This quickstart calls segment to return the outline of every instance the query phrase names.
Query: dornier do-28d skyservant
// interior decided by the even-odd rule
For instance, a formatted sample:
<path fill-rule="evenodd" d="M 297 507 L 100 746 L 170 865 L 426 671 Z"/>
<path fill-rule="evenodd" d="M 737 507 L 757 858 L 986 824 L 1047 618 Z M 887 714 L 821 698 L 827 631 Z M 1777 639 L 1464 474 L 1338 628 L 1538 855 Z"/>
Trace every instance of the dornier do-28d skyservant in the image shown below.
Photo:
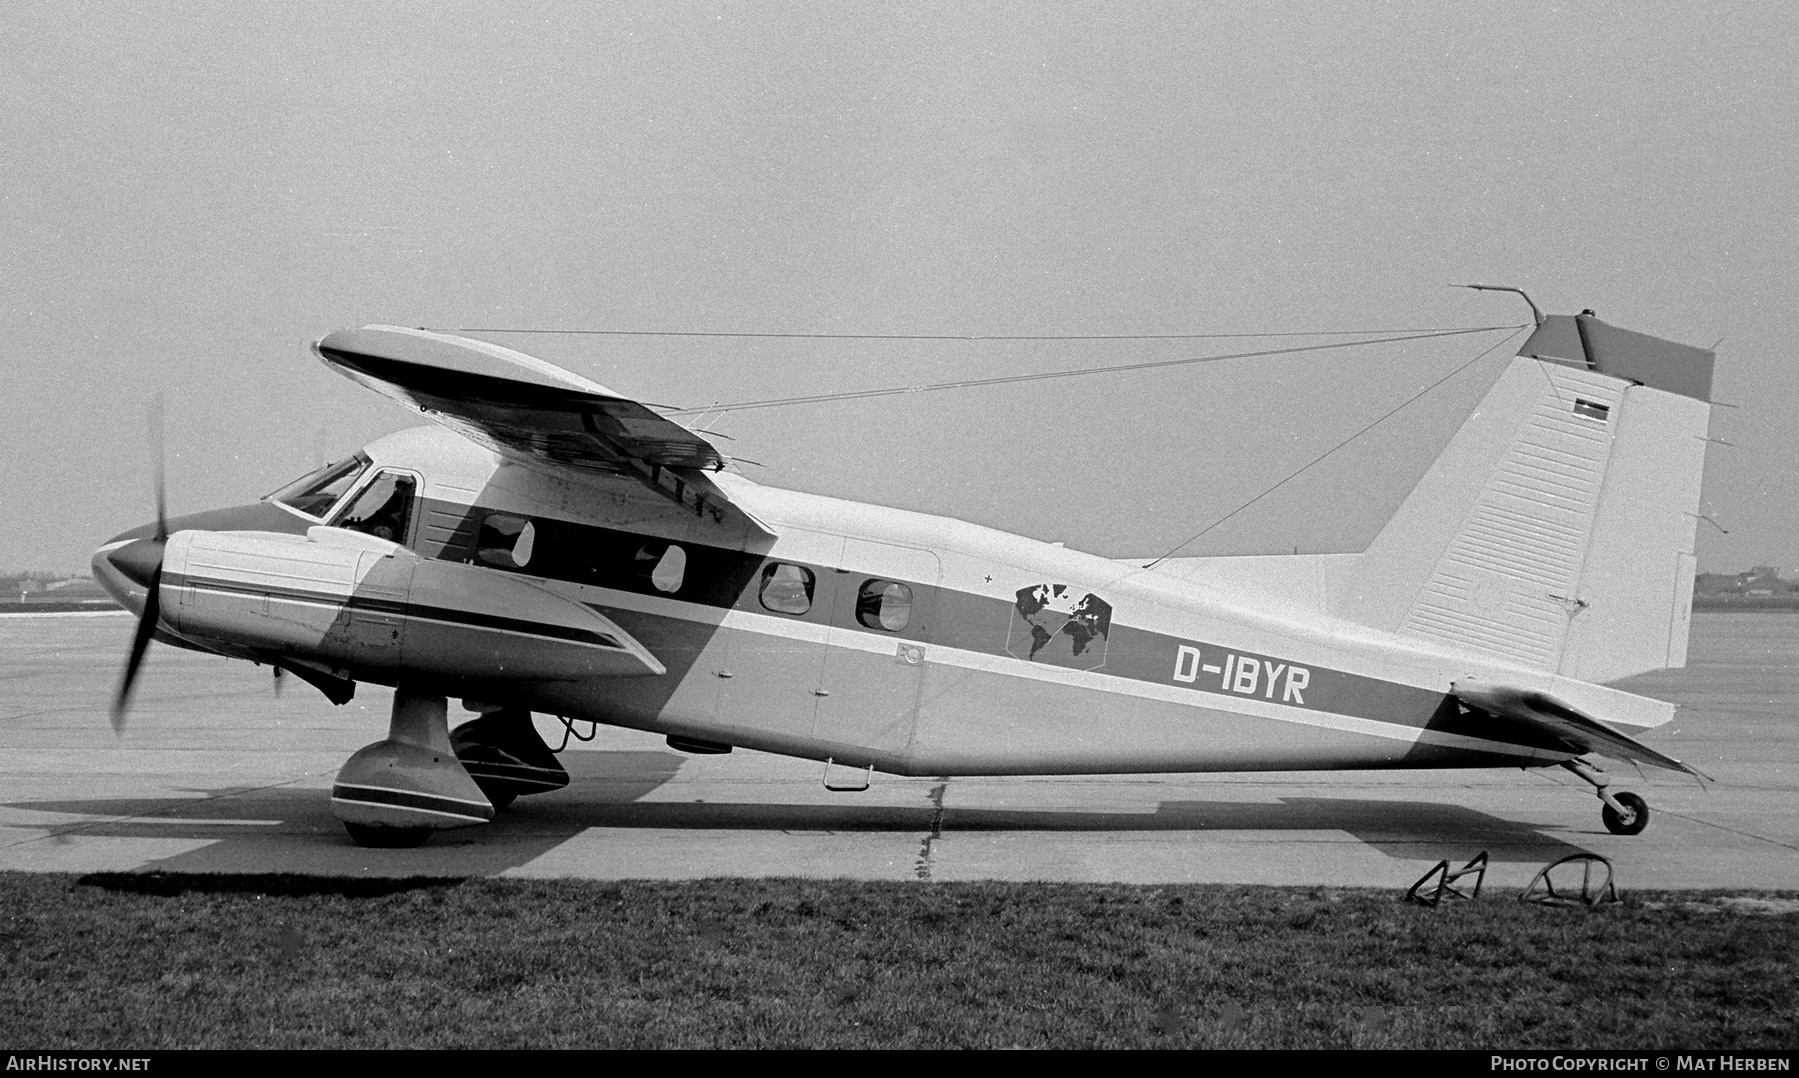
<path fill-rule="evenodd" d="M 96 578 L 140 617 L 114 716 L 119 721 L 149 640 L 275 666 L 344 703 L 360 681 L 395 687 L 389 734 L 353 755 L 337 775 L 330 802 L 356 842 L 415 845 L 435 831 L 485 822 L 520 795 L 557 790 L 568 776 L 534 729 L 533 712 L 654 731 L 690 753 L 749 748 L 907 776 L 1562 766 L 1594 785 L 1613 833 L 1640 833 L 1649 813 L 1640 796 L 1613 792 L 1590 755 L 1695 772 L 1625 733 L 1667 722 L 1674 706 L 1602 684 L 1685 661 L 1713 353 L 1615 327 L 1588 314 L 1545 317 L 1364 553 L 1114 561 L 943 517 L 773 489 L 731 473 L 707 438 L 603 386 L 513 350 L 461 337 L 382 325 L 331 333 L 314 346 L 332 370 L 425 412 L 437 425 L 395 433 L 250 505 L 158 521 L 112 539 L 92 559 Z M 479 716 L 449 729 L 452 697 Z"/>

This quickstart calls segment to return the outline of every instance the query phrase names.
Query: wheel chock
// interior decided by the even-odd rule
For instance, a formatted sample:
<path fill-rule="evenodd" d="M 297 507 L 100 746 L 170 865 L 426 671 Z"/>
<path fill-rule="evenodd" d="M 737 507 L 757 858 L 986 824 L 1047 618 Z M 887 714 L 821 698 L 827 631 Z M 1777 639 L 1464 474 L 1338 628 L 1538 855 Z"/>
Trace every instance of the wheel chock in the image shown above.
<path fill-rule="evenodd" d="M 1614 883 L 1613 868 L 1609 859 L 1597 854 L 1582 852 L 1569 855 L 1547 865 L 1538 871 L 1520 897 L 1520 901 L 1544 905 L 1593 907 L 1620 901 Z M 1565 881 L 1559 886 L 1554 878 L 1555 871 L 1563 865 L 1581 865 L 1578 891 L 1571 882 L 1572 870 L 1562 873 Z M 1603 877 L 1597 877 L 1595 869 L 1603 869 Z"/>
<path fill-rule="evenodd" d="M 1487 867 L 1488 851 L 1482 851 L 1462 867 L 1451 872 L 1448 859 L 1441 861 L 1416 882 L 1406 894 L 1404 900 L 1435 908 L 1445 897 L 1457 900 L 1478 898 Z M 1465 892 L 1457 882 L 1469 875 L 1475 876 L 1472 890 Z"/>

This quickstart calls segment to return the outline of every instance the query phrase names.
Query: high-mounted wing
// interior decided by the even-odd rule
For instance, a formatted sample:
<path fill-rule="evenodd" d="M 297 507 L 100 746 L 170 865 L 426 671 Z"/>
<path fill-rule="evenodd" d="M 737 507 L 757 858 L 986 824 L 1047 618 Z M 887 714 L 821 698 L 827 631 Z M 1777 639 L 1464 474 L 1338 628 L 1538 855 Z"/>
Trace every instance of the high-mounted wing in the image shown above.
<path fill-rule="evenodd" d="M 423 410 L 434 419 L 501 454 L 545 464 L 630 477 L 698 514 L 722 523 L 732 517 L 767 535 L 769 529 L 733 503 L 705 474 L 724 468 L 724 457 L 703 437 L 592 381 L 525 354 L 485 342 L 422 330 L 380 325 L 330 333 L 313 346 L 328 366 L 376 392 Z"/>
<path fill-rule="evenodd" d="M 1645 763 L 1702 777 L 1697 770 L 1609 727 L 1590 716 L 1546 693 L 1464 678 L 1452 683 L 1452 694 L 1465 706 L 1530 727 L 1555 739 L 1572 751 L 1583 753 L 1592 752 L 1622 760 Z"/>

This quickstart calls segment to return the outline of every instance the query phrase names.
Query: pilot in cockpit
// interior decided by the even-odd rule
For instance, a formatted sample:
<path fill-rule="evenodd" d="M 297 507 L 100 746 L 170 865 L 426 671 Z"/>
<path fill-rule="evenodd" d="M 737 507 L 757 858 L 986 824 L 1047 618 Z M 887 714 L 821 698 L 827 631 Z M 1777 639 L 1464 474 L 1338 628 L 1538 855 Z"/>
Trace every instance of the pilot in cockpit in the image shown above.
<path fill-rule="evenodd" d="M 362 532 L 389 541 L 399 543 L 405 540 L 407 518 L 413 495 L 413 479 L 392 473 L 384 473 L 378 477 L 359 495 L 337 523 L 341 527 Z"/>

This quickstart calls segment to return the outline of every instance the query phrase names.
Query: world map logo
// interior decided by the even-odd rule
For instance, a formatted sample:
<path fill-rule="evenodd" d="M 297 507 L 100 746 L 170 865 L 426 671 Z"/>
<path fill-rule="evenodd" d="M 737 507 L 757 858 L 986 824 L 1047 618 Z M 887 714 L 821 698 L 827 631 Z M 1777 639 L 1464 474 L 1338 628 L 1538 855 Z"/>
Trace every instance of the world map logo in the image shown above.
<path fill-rule="evenodd" d="M 1017 658 L 1080 670 L 1095 670 L 1106 662 L 1112 606 L 1092 593 L 1082 592 L 1061 584 L 1040 584 L 1020 589 L 1016 594 L 1015 610 L 1008 639 L 1007 652 Z"/>

